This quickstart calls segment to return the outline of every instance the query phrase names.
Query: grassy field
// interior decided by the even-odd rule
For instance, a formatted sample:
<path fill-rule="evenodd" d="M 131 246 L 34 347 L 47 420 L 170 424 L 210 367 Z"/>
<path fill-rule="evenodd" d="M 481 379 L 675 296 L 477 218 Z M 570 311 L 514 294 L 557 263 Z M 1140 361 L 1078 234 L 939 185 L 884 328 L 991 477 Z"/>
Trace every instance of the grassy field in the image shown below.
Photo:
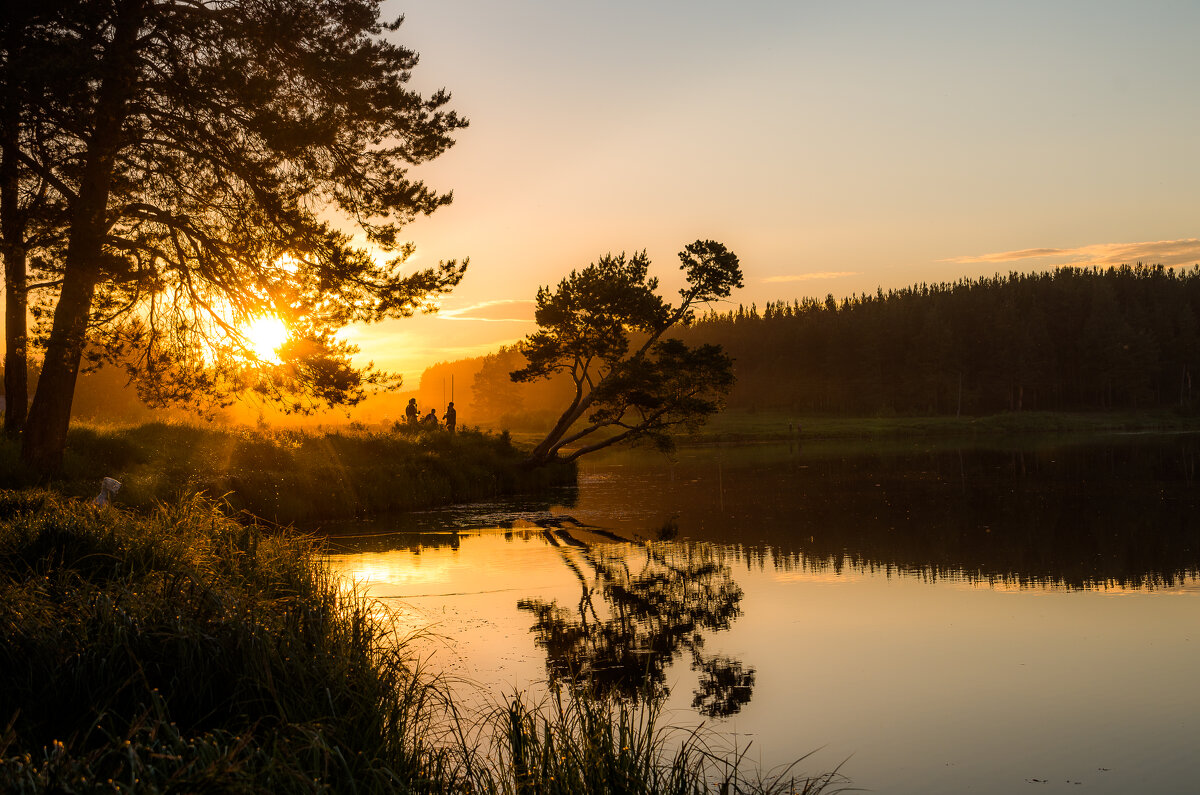
<path fill-rule="evenodd" d="M 523 452 L 504 434 L 489 434 L 467 429 L 452 435 L 441 429 L 383 429 L 347 428 L 330 432 L 228 428 L 152 422 L 141 426 L 112 427 L 81 425 L 72 428 L 64 463 L 65 479 L 53 485 L 68 495 L 95 497 L 102 477 L 113 477 L 123 484 L 116 501 L 143 510 L 197 492 L 226 501 L 232 509 L 279 523 L 308 523 L 331 519 L 349 519 L 485 499 L 574 482 L 574 466 L 564 465 L 531 470 L 522 466 Z M 0 484 L 10 487 L 32 485 L 19 461 L 17 444 L 7 441 L 0 449 Z"/>
<path fill-rule="evenodd" d="M 808 416 L 768 411 L 725 411 L 710 418 L 698 432 L 674 437 L 679 448 L 786 442 L 800 444 L 809 452 L 849 453 L 854 452 L 903 452 L 915 449 L 954 449 L 968 447 L 1028 449 L 1090 440 L 1107 434 L 1200 432 L 1200 416 L 1169 411 L 1094 413 L 1022 412 L 972 417 L 935 416 L 929 417 L 899 416 L 863 417 Z M 614 446 L 582 461 L 613 460 L 631 456 L 659 456 L 649 448 L 634 451 Z M 542 437 L 529 431 L 510 434 L 515 444 L 532 446 Z"/>
<path fill-rule="evenodd" d="M 818 792 L 838 782 L 834 774 L 807 778 L 791 770 L 767 779 L 743 768 L 741 757 L 713 754 L 702 733 L 673 734 L 659 723 L 658 708 L 564 693 L 548 704 L 529 706 L 517 695 L 493 711 L 470 719 L 457 713 L 439 683 L 408 656 L 385 612 L 330 575 L 311 539 L 233 521 L 211 502 L 197 496 L 141 514 L 33 490 L 0 492 L 0 734 L 0 791 L 16 793 L 167 792 L 329 793 L 603 793 Z"/>
<path fill-rule="evenodd" d="M 979 437 L 1013 435 L 1074 434 L 1157 431 L 1200 431 L 1200 416 L 1167 411 L 1095 413 L 1015 412 L 973 417 L 934 416 L 930 417 L 893 416 L 887 417 L 814 417 L 775 412 L 730 412 L 719 414 L 710 419 L 697 434 L 680 438 L 680 444 L 700 444 L 721 441 L 757 441 L 799 439 L 803 441 L 932 437 Z"/>

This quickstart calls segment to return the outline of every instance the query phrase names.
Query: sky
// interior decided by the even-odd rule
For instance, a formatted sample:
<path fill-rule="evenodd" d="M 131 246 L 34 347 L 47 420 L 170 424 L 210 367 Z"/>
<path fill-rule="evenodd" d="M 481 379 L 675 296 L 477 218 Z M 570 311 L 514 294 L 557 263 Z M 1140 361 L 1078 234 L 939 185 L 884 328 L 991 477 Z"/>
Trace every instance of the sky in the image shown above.
<path fill-rule="evenodd" d="M 679 289 L 677 252 L 696 238 L 719 240 L 740 256 L 746 284 L 726 306 L 855 293 L 1065 265 L 1151 262 L 1184 267 L 1199 262 L 1200 102 L 1194 84 L 1200 73 L 1200 2 L 1041 1 L 1037 2 L 677 1 L 387 0 L 384 14 L 406 16 L 394 38 L 422 55 L 411 85 L 426 94 L 444 86 L 470 124 L 447 154 L 412 171 L 434 188 L 453 191 L 454 203 L 405 228 L 418 250 L 413 266 L 470 256 L 470 269 L 439 314 L 349 329 L 364 359 L 403 373 L 413 388 L 425 365 L 481 354 L 530 333 L 535 292 L 606 253 L 646 249 L 667 292 Z"/>

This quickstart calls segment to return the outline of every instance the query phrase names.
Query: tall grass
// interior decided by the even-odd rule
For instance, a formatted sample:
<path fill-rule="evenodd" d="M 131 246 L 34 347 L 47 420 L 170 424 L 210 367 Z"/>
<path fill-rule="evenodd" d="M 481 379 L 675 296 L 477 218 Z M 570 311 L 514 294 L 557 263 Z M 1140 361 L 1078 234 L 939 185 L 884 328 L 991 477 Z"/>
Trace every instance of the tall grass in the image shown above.
<path fill-rule="evenodd" d="M 96 496 L 101 478 L 109 475 L 124 483 L 118 499 L 123 504 L 148 510 L 157 502 L 199 492 L 226 501 L 234 508 L 278 523 L 303 523 L 329 519 L 348 519 L 485 499 L 574 482 L 574 468 L 566 464 L 531 470 L 523 465 L 524 453 L 506 437 L 465 429 L 453 435 L 440 428 L 371 430 L 347 428 L 330 432 L 198 426 L 169 423 L 151 423 L 134 427 L 74 426 L 69 436 L 61 490 L 77 496 Z M 9 485 L 28 485 L 13 442 L 0 446 L 0 481 Z"/>
<path fill-rule="evenodd" d="M 196 497 L 140 517 L 39 493 L 0 493 L 0 634 L 0 725 L 8 726 L 0 744 L 7 759 L 0 769 L 0 789 L 51 792 L 75 782 L 108 782 L 135 789 L 201 789 L 216 781 L 235 788 L 252 781 L 278 791 L 390 791 L 397 785 L 416 791 L 444 791 L 455 779 L 446 772 L 446 754 L 434 752 L 423 738 L 433 719 L 437 690 L 420 686 L 399 646 L 354 592 L 343 590 L 317 562 L 310 541 L 229 521 L 209 502 Z"/>
<path fill-rule="evenodd" d="M 23 793 L 79 792 L 510 793 L 602 792 L 688 793 L 707 791 L 818 791 L 832 779 L 750 781 L 728 774 L 738 760 L 722 762 L 694 737 L 674 747 L 656 726 L 657 712 L 624 704 L 574 696 L 535 710 L 518 701 L 488 717 L 477 734 L 455 710 L 435 678 L 418 668 L 376 606 L 331 576 L 311 540 L 232 521 L 209 500 L 195 496 L 141 515 L 33 491 L 0 494 L 0 791 Z M 498 738 L 490 749 L 471 740 L 483 736 Z"/>
<path fill-rule="evenodd" d="M 500 778 L 485 778 L 483 790 L 511 795 L 599 795 L 611 793 L 690 795 L 694 793 L 789 793 L 795 795 L 815 795 L 843 782 L 837 770 L 811 778 L 797 773 L 794 764 L 779 770 L 765 772 L 745 764 L 745 749 L 715 749 L 710 742 L 722 738 L 702 729 L 687 730 L 661 725 L 660 700 L 650 699 L 635 701 L 594 697 L 585 692 L 555 690 L 547 702 L 533 707 L 518 697 L 494 717 L 504 728 L 497 738 L 495 756 L 505 774 Z"/>

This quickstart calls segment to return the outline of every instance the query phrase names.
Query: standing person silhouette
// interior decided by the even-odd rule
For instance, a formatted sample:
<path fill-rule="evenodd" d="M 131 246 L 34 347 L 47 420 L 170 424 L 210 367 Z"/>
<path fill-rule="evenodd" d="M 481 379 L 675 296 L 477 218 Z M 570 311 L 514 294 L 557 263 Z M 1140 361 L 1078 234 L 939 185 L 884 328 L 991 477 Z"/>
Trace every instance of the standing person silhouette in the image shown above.
<path fill-rule="evenodd" d="M 447 429 L 452 435 L 455 431 L 456 425 L 456 412 L 453 401 L 448 403 L 443 419 L 444 419 Z"/>
<path fill-rule="evenodd" d="M 408 425 L 417 425 L 419 412 L 416 402 L 416 398 L 410 398 L 410 399 L 405 409 L 405 416 Z"/>

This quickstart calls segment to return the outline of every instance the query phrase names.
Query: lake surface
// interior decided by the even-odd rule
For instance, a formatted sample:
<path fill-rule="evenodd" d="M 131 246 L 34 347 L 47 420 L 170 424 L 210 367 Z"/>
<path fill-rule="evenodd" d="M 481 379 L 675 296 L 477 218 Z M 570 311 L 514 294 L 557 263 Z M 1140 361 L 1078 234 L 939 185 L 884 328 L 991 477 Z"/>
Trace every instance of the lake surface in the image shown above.
<path fill-rule="evenodd" d="M 479 708 L 520 690 L 537 694 L 551 678 L 584 677 L 613 692 L 657 692 L 673 725 L 708 724 L 766 769 L 814 751 L 800 768 L 815 773 L 838 766 L 854 786 L 881 792 L 1196 792 L 1200 778 L 1200 573 L 1200 438 L 1193 436 L 1114 436 L 1084 443 L 1012 441 L 1000 449 L 958 449 L 944 444 L 728 446 L 680 451 L 674 462 L 654 454 L 626 454 L 583 464 L 579 486 L 543 500 L 469 506 L 334 530 L 332 564 L 394 610 L 434 669 L 447 672 L 462 703 Z"/>

